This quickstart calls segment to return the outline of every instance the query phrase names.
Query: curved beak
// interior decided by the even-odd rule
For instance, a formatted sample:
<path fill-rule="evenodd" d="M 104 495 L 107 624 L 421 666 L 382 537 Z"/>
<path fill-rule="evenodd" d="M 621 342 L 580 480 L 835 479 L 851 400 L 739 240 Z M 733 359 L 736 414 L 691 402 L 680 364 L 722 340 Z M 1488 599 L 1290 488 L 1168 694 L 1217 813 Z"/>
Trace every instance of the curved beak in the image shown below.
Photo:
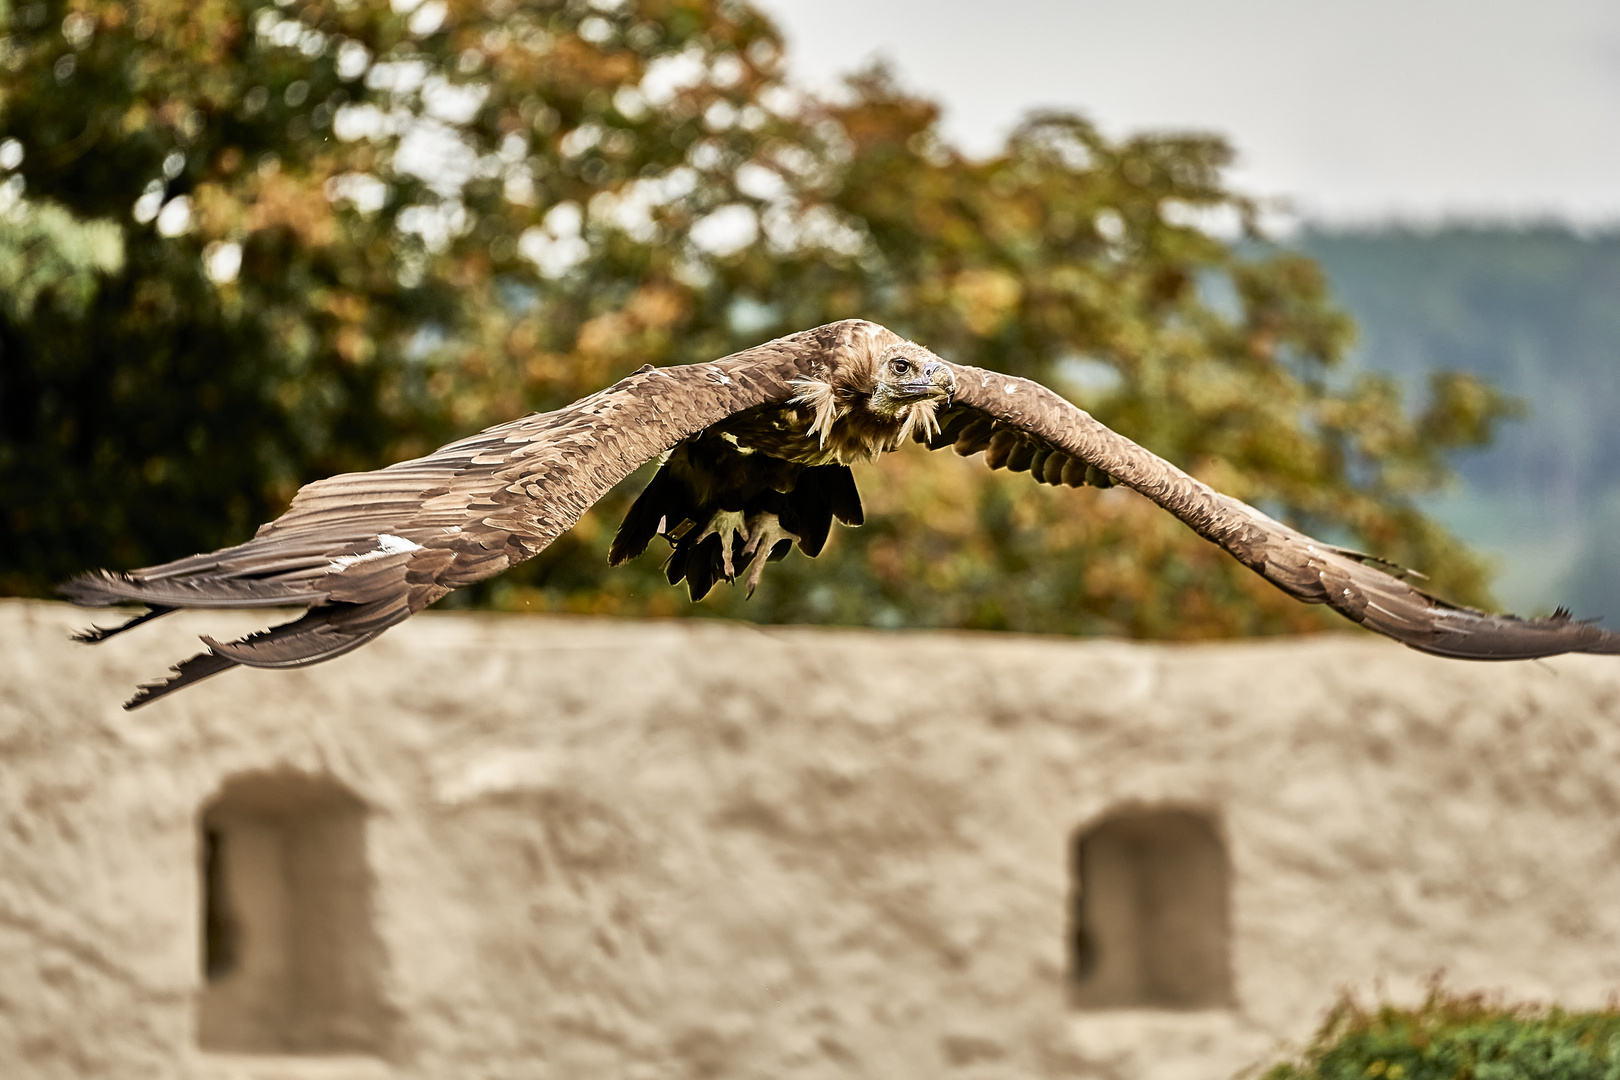
<path fill-rule="evenodd" d="M 908 380 L 900 384 L 901 391 L 909 397 L 942 397 L 947 405 L 951 403 L 955 388 L 954 372 L 941 360 L 928 360 L 921 368 L 918 378 Z"/>

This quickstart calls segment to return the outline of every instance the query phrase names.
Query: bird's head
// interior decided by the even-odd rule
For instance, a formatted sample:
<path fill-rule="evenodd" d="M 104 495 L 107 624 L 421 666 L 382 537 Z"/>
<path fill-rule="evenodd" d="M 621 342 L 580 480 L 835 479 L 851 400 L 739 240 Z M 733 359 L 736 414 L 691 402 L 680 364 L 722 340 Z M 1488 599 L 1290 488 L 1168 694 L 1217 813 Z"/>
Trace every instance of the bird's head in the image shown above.
<path fill-rule="evenodd" d="M 904 443 L 916 431 L 931 433 L 937 430 L 936 411 L 951 404 L 956 388 L 952 366 L 922 346 L 905 340 L 887 329 L 863 320 L 849 320 L 817 330 L 834 338 L 829 365 L 818 365 L 814 373 L 793 380 L 795 403 L 812 409 L 810 433 L 818 437 L 821 448 L 837 443 L 840 460 L 861 457 L 871 458 Z M 834 437 L 840 425 L 849 429 L 843 436 Z"/>
<path fill-rule="evenodd" d="M 867 403 L 871 411 L 884 418 L 903 421 L 913 413 L 926 412 L 929 419 L 940 405 L 949 405 L 955 391 L 955 377 L 949 365 L 922 346 L 903 341 L 891 345 L 880 352 L 871 372 Z"/>
<path fill-rule="evenodd" d="M 924 347 L 902 340 L 881 350 L 871 371 L 871 385 L 866 398 L 866 408 L 881 419 L 897 424 L 893 446 L 903 445 L 917 430 L 926 435 L 939 430 L 935 415 L 940 407 L 949 405 L 955 393 L 955 376 L 950 366 Z"/>

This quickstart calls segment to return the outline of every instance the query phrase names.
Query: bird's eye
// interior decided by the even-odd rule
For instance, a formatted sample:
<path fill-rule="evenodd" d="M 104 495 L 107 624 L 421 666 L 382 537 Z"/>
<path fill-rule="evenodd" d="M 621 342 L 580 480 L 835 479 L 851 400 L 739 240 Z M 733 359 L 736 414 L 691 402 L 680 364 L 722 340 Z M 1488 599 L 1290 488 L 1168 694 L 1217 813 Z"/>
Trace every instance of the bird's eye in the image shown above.
<path fill-rule="evenodd" d="M 910 363 L 904 359 L 895 359 L 891 365 L 893 372 L 899 375 L 905 375 L 910 369 Z"/>

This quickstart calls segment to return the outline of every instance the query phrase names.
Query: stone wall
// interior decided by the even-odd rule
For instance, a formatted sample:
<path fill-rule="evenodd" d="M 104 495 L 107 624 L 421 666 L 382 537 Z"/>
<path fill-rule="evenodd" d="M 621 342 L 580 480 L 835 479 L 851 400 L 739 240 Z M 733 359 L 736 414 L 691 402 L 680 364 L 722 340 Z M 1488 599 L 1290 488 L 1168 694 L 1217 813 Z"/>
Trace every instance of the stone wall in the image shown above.
<path fill-rule="evenodd" d="M 1409 989 L 1441 967 L 1452 985 L 1594 1003 L 1620 981 L 1620 659 L 1498 665 L 1444 662 L 1363 637 L 1184 647 L 979 635 L 876 633 L 504 617 L 421 616 L 352 656 L 303 672 L 234 672 L 133 714 L 118 709 L 132 687 L 194 649 L 196 632 L 232 634 L 259 623 L 239 615 L 175 616 L 92 649 L 65 640 L 87 613 L 16 601 L 0 605 L 0 1069 L 8 1077 L 787 1078 L 1223 1078 L 1309 1032 L 1341 987 Z"/>

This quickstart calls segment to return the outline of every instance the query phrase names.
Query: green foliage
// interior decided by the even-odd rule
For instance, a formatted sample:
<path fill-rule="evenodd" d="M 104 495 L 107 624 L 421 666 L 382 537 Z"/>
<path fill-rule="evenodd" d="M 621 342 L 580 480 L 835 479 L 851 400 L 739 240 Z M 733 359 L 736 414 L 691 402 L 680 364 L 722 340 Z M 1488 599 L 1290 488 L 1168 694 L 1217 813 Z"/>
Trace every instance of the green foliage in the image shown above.
<path fill-rule="evenodd" d="M 1463 601 L 1483 599 L 1483 570 L 1412 501 L 1446 479 L 1445 455 L 1483 440 L 1507 406 L 1488 386 L 1457 375 L 1439 381 L 1425 411 L 1409 412 L 1390 378 L 1335 376 L 1351 332 L 1309 259 L 1216 237 L 1212 223 L 1257 242 L 1252 204 L 1223 185 L 1229 150 L 1216 138 L 1154 135 L 1111 141 L 1074 115 L 1033 116 L 992 159 L 967 160 L 941 138 L 934 104 L 907 94 L 880 68 L 855 78 L 838 102 L 804 97 L 782 84 L 782 41 L 759 12 L 735 0 L 644 0 L 616 5 L 557 0 L 426 1 L 406 12 L 378 0 L 151 0 L 125 5 L 80 0 L 15 7 L 0 52 L 0 135 L 27 151 L 12 178 L 80 218 L 118 221 L 126 258 L 82 309 L 53 304 L 0 318 L 0 589 L 33 594 L 86 565 L 136 566 L 243 539 L 309 479 L 419 454 L 458 433 L 572 400 L 640 365 L 706 360 L 779 334 L 858 314 L 884 323 L 956 360 L 1026 374 L 1066 390 L 1101 418 L 1218 486 L 1305 525 L 1429 572 L 1436 587 Z M 1127 491 L 1057 493 L 941 455 L 894 454 L 863 480 L 870 525 L 841 533 L 814 565 L 798 556 L 775 568 L 752 604 L 724 588 L 696 608 L 664 584 L 654 555 L 609 575 L 606 542 L 632 491 L 619 491 L 537 560 L 450 601 L 508 608 L 656 614 L 703 612 L 759 619 L 1200 637 L 1310 629 L 1324 624 Z"/>
<path fill-rule="evenodd" d="M 1600 1012 L 1570 1013 L 1555 1007 L 1504 1003 L 1481 995 L 1455 995 L 1437 987 L 1417 1009 L 1384 1005 L 1369 1011 L 1347 998 L 1337 1005 L 1298 1062 L 1277 1065 L 1264 1074 L 1264 1080 L 1576 1080 L 1620 1080 L 1620 1011 L 1612 1007 Z"/>
<path fill-rule="evenodd" d="M 47 203 L 32 204 L 19 200 L 0 212 L 0 310 L 14 322 L 27 322 L 43 296 L 72 316 L 82 315 L 99 287 L 98 275 L 116 273 L 123 268 L 124 256 L 121 231 L 115 223 L 104 220 L 84 222 L 58 206 Z"/>

